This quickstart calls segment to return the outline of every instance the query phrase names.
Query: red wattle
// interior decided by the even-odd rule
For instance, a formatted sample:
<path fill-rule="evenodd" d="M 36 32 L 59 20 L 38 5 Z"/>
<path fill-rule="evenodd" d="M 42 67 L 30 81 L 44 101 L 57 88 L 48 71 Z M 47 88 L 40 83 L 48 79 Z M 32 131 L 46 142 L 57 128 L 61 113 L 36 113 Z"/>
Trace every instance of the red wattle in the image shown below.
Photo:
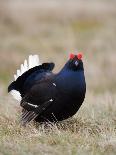
<path fill-rule="evenodd" d="M 72 59 L 76 56 L 75 55 L 71 53 L 70 55 L 70 59 Z"/>
<path fill-rule="evenodd" d="M 77 57 L 80 61 L 82 58 L 82 53 L 78 53 L 77 56 Z"/>

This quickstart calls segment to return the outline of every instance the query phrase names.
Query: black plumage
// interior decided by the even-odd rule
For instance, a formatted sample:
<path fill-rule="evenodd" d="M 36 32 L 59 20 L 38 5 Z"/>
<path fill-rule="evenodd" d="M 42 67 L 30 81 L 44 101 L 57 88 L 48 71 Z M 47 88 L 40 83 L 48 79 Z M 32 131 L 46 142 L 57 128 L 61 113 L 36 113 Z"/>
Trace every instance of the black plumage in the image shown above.
<path fill-rule="evenodd" d="M 34 120 L 38 122 L 51 121 L 49 122 L 61 121 L 68 118 L 72 116 L 78 111 L 84 100 L 86 91 L 86 84 L 85 80 L 83 63 L 81 58 L 76 55 L 73 55 L 68 61 L 63 68 L 59 73 L 55 74 L 52 71 L 54 67 L 54 63 L 44 63 L 31 69 L 30 69 L 24 73 L 20 76 L 18 78 L 16 81 L 12 82 L 8 88 L 8 93 L 12 90 L 16 90 L 20 92 L 22 99 L 20 103 L 20 104 L 23 108 L 22 117 L 21 121 L 25 124 L 29 122 L 34 119 Z"/>

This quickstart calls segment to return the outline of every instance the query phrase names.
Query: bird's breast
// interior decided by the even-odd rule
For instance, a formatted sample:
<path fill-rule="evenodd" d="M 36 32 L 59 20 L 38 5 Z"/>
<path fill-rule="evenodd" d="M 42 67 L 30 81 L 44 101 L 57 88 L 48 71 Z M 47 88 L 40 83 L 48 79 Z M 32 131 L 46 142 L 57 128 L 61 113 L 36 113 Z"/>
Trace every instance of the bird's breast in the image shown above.
<path fill-rule="evenodd" d="M 79 97 L 83 97 L 85 94 L 86 90 L 86 86 L 84 72 L 77 72 L 79 73 L 75 72 L 71 73 L 70 72 L 66 72 L 64 73 L 63 73 L 57 77 L 56 78 L 56 84 L 58 89 L 63 93 L 79 98 Z"/>

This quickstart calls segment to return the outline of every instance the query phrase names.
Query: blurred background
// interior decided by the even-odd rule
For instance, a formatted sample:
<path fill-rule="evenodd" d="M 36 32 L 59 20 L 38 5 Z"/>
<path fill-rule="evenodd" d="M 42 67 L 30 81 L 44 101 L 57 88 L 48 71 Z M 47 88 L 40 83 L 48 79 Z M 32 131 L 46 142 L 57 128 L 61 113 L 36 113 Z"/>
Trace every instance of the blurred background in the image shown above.
<path fill-rule="evenodd" d="M 0 0 L 0 86 L 0 93 L 5 93 L 7 85 L 10 83 L 16 70 L 19 66 L 29 54 L 38 54 L 40 57 L 42 62 L 47 61 L 51 61 L 55 62 L 56 66 L 56 72 L 61 68 L 68 59 L 68 56 L 70 52 L 82 51 L 84 55 L 85 72 L 86 76 L 88 90 L 96 93 L 100 93 L 104 91 L 116 91 L 116 77 L 115 79 L 116 71 L 116 16 L 116 1 L 114 0 L 59 0 L 20 0 Z"/>
<path fill-rule="evenodd" d="M 39 152 L 42 155 L 48 154 L 53 155 L 61 155 L 62 153 L 68 155 L 76 154 L 89 155 L 116 155 L 116 50 L 116 0 L 0 0 L 0 155 L 22 155 L 31 154 L 38 155 Z M 83 53 L 83 58 L 85 70 L 85 74 L 87 83 L 87 94 L 83 105 L 77 114 L 70 120 L 70 119 L 65 122 L 61 122 L 61 126 L 49 126 L 48 131 L 45 126 L 40 126 L 37 128 L 31 124 L 26 128 L 20 127 L 20 119 L 21 109 L 17 103 L 17 101 L 14 101 L 11 96 L 7 94 L 7 88 L 9 84 L 13 79 L 13 76 L 20 65 L 31 54 L 37 54 L 40 56 L 41 62 L 55 62 L 56 66 L 54 72 L 58 72 L 64 65 L 69 58 L 69 53 L 76 53 L 77 50 Z"/>

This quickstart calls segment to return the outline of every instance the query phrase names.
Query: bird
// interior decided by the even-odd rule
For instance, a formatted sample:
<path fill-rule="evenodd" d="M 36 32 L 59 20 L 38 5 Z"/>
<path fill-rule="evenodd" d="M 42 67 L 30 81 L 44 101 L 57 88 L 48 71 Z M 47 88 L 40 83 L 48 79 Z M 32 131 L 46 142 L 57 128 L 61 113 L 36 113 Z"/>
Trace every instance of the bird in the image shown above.
<path fill-rule="evenodd" d="M 67 61 L 64 66 L 58 73 L 54 73 L 53 70 L 55 66 L 55 63 L 51 62 L 44 63 L 40 63 L 39 56 L 37 55 L 30 55 L 28 59 L 24 61 L 24 64 L 21 64 L 21 68 L 17 70 L 17 74 L 13 75 L 15 80 L 8 86 L 8 93 L 10 93 L 15 99 L 19 101 L 19 103 L 22 108 L 21 118 L 20 120 L 22 125 L 25 125 L 32 121 L 41 122 L 57 122 L 62 121 L 71 117 L 76 114 L 79 109 L 84 101 L 86 93 L 86 83 L 84 71 L 84 67 L 82 57 L 82 53 L 79 53 L 75 54 L 71 53 Z"/>

